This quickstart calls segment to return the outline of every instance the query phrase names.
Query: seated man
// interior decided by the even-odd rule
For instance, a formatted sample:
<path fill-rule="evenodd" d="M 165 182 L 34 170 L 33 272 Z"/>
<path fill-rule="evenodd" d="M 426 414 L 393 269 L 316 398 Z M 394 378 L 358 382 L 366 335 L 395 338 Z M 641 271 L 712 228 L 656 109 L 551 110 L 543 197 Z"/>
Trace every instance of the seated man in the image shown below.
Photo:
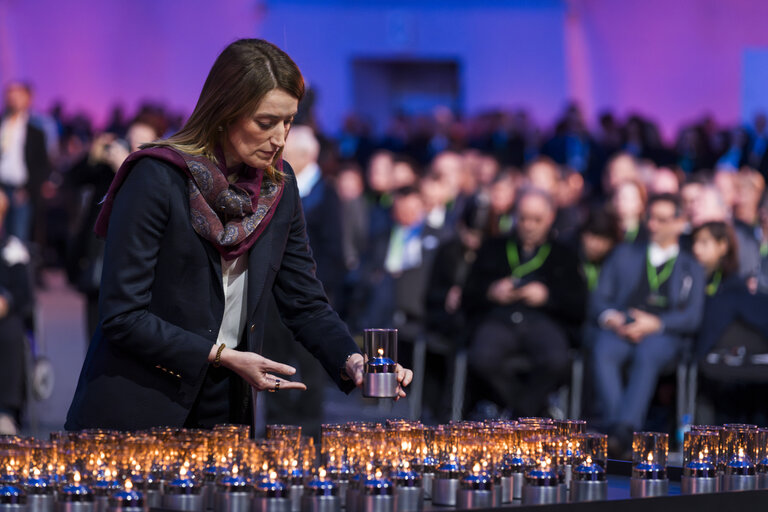
<path fill-rule="evenodd" d="M 25 393 L 25 355 L 24 326 L 26 321 L 31 318 L 33 306 L 33 293 L 30 279 L 29 264 L 30 256 L 24 244 L 17 237 L 6 234 L 0 227 L 0 360 L 2 364 L 0 368 L 0 434 L 5 435 L 17 434 L 20 417 L 24 403 Z M 9 206 L 8 197 L 0 189 L 0 226 L 2 226 Z"/>
<path fill-rule="evenodd" d="M 596 392 L 602 406 L 605 426 L 612 430 L 617 442 L 615 450 L 626 450 L 633 430 L 642 429 L 661 370 L 678 356 L 682 339 L 695 333 L 701 320 L 705 287 L 703 271 L 691 254 L 680 250 L 679 239 L 685 225 L 680 200 L 676 195 L 664 194 L 653 197 L 649 202 L 647 227 L 650 241 L 644 244 L 624 244 L 616 248 L 603 266 L 597 286 L 590 303 L 590 315 L 597 320 L 599 327 L 593 347 Z M 622 368 L 629 364 L 627 385 L 622 383 Z"/>
<path fill-rule="evenodd" d="M 470 318 L 477 326 L 470 348 L 469 361 L 472 369 L 488 383 L 506 407 L 515 414 L 528 416 L 546 413 L 548 396 L 567 375 L 569 343 L 567 331 L 581 323 L 586 303 L 586 286 L 578 271 L 578 258 L 573 252 L 550 237 L 550 231 L 556 215 L 556 207 L 551 197 L 543 191 L 532 189 L 523 192 L 518 202 L 516 229 L 512 235 L 487 240 L 481 248 L 468 278 L 463 302 Z M 515 377 L 514 360 L 520 355 L 528 356 L 532 364 L 524 391 Z"/>

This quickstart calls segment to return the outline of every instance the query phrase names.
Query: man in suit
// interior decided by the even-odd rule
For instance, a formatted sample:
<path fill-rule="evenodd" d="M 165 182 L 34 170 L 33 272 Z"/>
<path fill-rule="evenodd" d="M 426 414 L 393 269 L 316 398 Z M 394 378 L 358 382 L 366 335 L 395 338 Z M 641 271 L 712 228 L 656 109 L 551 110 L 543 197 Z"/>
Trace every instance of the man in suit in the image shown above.
<path fill-rule="evenodd" d="M 703 309 L 705 284 L 702 270 L 692 255 L 680 249 L 679 239 L 686 223 L 678 196 L 665 194 L 653 197 L 649 202 L 647 223 L 650 240 L 647 244 L 625 244 L 616 248 L 604 265 L 590 305 L 591 316 L 600 325 L 593 346 L 596 392 L 605 409 L 603 421 L 616 437 L 618 450 L 627 449 L 633 431 L 642 428 L 661 370 L 678 356 L 684 338 L 695 333 L 700 323 Z M 627 384 L 622 382 L 622 368 L 629 365 Z"/>
<path fill-rule="evenodd" d="M 578 271 L 578 259 L 573 251 L 550 237 L 556 214 L 555 202 L 547 193 L 537 189 L 529 189 L 522 194 L 518 202 L 516 228 L 512 235 L 487 240 L 482 246 L 468 278 L 463 300 L 470 322 L 476 322 L 477 327 L 470 346 L 469 362 L 474 372 L 489 384 L 502 403 L 515 414 L 527 416 L 547 413 L 547 396 L 555 390 L 568 373 L 569 330 L 582 322 L 586 300 L 586 286 Z M 518 381 L 514 362 L 521 355 L 527 356 L 532 363 L 524 393 L 519 392 L 523 383 Z"/>
<path fill-rule="evenodd" d="M 40 217 L 41 199 L 41 188 L 48 176 L 50 169 L 44 132 L 30 122 L 29 110 L 32 97 L 31 86 L 14 81 L 5 90 L 5 110 L 0 127 L 0 185 L 9 199 L 9 206 L 5 222 L 5 226 L 8 234 L 15 236 L 25 243 L 30 240 L 35 219 Z"/>

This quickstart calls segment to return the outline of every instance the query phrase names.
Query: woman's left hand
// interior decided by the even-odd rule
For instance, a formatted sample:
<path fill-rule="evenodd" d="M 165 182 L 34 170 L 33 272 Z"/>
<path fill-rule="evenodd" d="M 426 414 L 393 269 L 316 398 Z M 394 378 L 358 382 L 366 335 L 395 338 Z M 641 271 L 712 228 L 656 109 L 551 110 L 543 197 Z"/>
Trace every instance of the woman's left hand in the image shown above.
<path fill-rule="evenodd" d="M 360 388 L 363 386 L 364 358 L 362 354 L 357 353 L 349 357 L 346 364 L 346 373 L 354 382 L 356 386 Z M 405 369 L 399 363 L 396 368 L 398 386 L 395 401 L 406 396 L 404 388 L 408 386 L 413 379 L 413 370 Z"/>

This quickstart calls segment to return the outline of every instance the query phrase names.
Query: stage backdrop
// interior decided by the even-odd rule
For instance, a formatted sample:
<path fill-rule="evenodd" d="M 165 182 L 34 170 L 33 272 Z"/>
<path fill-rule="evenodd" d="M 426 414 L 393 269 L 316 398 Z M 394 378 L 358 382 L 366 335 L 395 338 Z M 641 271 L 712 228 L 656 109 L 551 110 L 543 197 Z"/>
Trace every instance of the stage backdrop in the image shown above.
<path fill-rule="evenodd" d="M 293 55 L 318 93 L 318 114 L 323 127 L 334 132 L 347 112 L 377 97 L 365 87 L 367 75 L 387 76 L 411 62 L 436 70 L 423 95 L 411 84 L 393 83 L 380 89 L 380 100 L 414 109 L 430 107 L 429 94 L 440 95 L 470 114 L 491 107 L 527 106 L 537 121 L 549 123 L 570 97 L 580 101 L 590 115 L 606 107 L 623 114 L 637 109 L 655 117 L 669 134 L 681 124 L 708 112 L 721 122 L 733 122 L 767 106 L 764 91 L 768 89 L 762 64 L 768 43 L 768 2 L 757 0 L 429 0 L 200 0 L 0 0 L 0 80 L 28 79 L 36 85 L 38 107 L 46 108 L 56 99 L 64 99 L 69 110 L 87 109 L 102 120 L 112 102 L 121 101 L 130 109 L 140 98 L 151 98 L 189 112 L 215 55 L 229 42 L 237 37 L 256 36 L 270 39 Z M 442 78 L 456 83 L 456 90 L 437 87 Z M 380 118 L 382 110 L 373 109 L 370 115 Z"/>

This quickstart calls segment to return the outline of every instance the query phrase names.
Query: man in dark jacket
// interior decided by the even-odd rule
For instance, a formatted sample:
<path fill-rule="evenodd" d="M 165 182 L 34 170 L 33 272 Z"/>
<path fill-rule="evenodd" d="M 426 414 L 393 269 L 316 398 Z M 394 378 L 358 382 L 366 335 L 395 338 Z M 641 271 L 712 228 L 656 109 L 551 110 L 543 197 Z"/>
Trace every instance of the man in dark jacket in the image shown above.
<path fill-rule="evenodd" d="M 556 207 L 551 197 L 543 191 L 532 189 L 523 192 L 518 202 L 516 230 L 512 236 L 490 239 L 481 247 L 467 283 L 463 302 L 470 318 L 478 324 L 471 345 L 469 359 L 472 369 L 488 383 L 507 408 L 520 415 L 537 415 L 546 412 L 548 396 L 567 375 L 569 343 L 568 331 L 582 322 L 586 301 L 586 286 L 578 271 L 578 259 L 572 251 L 551 238 L 550 233 L 556 214 Z M 520 392 L 520 383 L 516 381 L 514 363 L 521 355 L 528 356 L 532 365 L 524 392 Z"/>

